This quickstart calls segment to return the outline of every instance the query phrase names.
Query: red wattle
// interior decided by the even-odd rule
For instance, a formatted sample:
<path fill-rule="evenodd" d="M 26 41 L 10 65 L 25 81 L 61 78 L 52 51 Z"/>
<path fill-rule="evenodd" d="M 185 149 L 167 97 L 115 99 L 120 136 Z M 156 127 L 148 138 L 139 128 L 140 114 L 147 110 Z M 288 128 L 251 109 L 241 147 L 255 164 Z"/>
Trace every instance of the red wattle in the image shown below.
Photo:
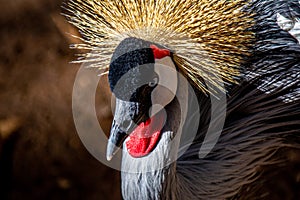
<path fill-rule="evenodd" d="M 161 49 L 159 48 L 155 45 L 150 45 L 151 50 L 152 49 L 154 56 L 155 59 L 159 59 L 163 58 L 167 56 L 170 56 L 170 51 L 166 49 Z"/>
<path fill-rule="evenodd" d="M 142 157 L 147 155 L 154 149 L 158 142 L 160 138 L 161 132 L 162 127 L 163 129 L 164 122 L 163 115 L 159 114 L 156 115 L 150 118 L 145 122 L 140 123 L 133 131 L 129 136 L 125 143 L 129 154 L 133 157 Z"/>

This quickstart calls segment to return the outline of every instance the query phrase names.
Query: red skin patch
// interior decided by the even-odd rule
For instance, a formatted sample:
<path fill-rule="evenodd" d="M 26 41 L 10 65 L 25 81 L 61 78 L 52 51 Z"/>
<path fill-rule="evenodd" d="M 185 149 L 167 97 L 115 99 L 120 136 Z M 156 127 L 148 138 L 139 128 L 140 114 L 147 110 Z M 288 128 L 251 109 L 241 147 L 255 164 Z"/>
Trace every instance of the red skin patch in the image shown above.
<path fill-rule="evenodd" d="M 133 131 L 129 136 L 129 137 L 126 141 L 126 146 L 129 154 L 133 157 L 137 158 L 142 157 L 147 155 L 154 149 L 158 142 L 160 138 L 161 134 L 161 129 L 163 128 L 164 124 L 164 115 L 159 113 L 154 116 L 150 118 L 145 122 L 140 123 Z"/>
<path fill-rule="evenodd" d="M 154 116 L 150 118 L 145 122 L 140 123 L 133 131 L 129 136 L 125 143 L 129 154 L 133 157 L 137 158 L 145 156 L 149 154 L 155 147 L 159 141 L 161 134 L 161 129 L 162 129 L 164 125 L 165 119 L 164 115 L 160 113 L 159 113 Z M 157 45 L 150 45 L 151 50 L 152 49 L 154 56 L 155 59 L 161 59 L 167 56 L 170 56 L 170 51 L 166 49 L 161 49 L 156 46 Z"/>
<path fill-rule="evenodd" d="M 151 50 L 152 49 L 154 56 L 155 59 L 159 59 L 163 58 L 167 56 L 170 56 L 170 51 L 166 49 L 161 49 L 159 48 L 155 45 L 150 45 Z"/>

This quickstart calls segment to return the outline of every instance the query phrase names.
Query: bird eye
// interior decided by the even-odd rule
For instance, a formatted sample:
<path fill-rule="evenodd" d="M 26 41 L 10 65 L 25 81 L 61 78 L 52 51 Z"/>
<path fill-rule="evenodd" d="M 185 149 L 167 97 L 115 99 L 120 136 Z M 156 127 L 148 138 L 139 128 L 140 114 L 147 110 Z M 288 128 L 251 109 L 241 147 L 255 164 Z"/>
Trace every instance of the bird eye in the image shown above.
<path fill-rule="evenodd" d="M 158 77 L 155 77 L 147 84 L 151 87 L 155 87 L 158 83 Z"/>

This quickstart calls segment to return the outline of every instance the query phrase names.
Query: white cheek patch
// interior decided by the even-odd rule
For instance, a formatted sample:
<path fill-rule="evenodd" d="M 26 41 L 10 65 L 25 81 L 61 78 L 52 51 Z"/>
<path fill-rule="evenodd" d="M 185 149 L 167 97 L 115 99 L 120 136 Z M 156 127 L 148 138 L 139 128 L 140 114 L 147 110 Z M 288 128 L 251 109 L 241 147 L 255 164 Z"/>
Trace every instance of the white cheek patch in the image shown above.
<path fill-rule="evenodd" d="M 170 56 L 167 56 L 161 59 L 155 59 L 154 71 L 158 74 L 159 78 L 159 81 L 157 86 L 153 91 L 151 97 L 152 102 L 152 106 L 150 116 L 154 115 L 161 110 L 173 100 L 176 95 L 177 88 L 178 82 L 177 71 L 175 65 Z"/>

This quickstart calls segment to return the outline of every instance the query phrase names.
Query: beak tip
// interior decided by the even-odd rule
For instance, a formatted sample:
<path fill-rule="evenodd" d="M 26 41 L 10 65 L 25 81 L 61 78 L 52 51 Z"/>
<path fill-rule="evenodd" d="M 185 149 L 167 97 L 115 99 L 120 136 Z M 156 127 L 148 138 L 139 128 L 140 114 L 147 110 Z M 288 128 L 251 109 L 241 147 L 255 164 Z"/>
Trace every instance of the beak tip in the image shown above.
<path fill-rule="evenodd" d="M 111 155 L 107 155 L 106 157 L 108 161 L 112 161 L 111 160 L 113 156 Z"/>
<path fill-rule="evenodd" d="M 109 141 L 108 140 L 107 148 L 106 157 L 108 161 L 111 161 L 113 157 L 117 152 L 120 148 L 116 146 L 115 145 L 115 144 Z"/>

